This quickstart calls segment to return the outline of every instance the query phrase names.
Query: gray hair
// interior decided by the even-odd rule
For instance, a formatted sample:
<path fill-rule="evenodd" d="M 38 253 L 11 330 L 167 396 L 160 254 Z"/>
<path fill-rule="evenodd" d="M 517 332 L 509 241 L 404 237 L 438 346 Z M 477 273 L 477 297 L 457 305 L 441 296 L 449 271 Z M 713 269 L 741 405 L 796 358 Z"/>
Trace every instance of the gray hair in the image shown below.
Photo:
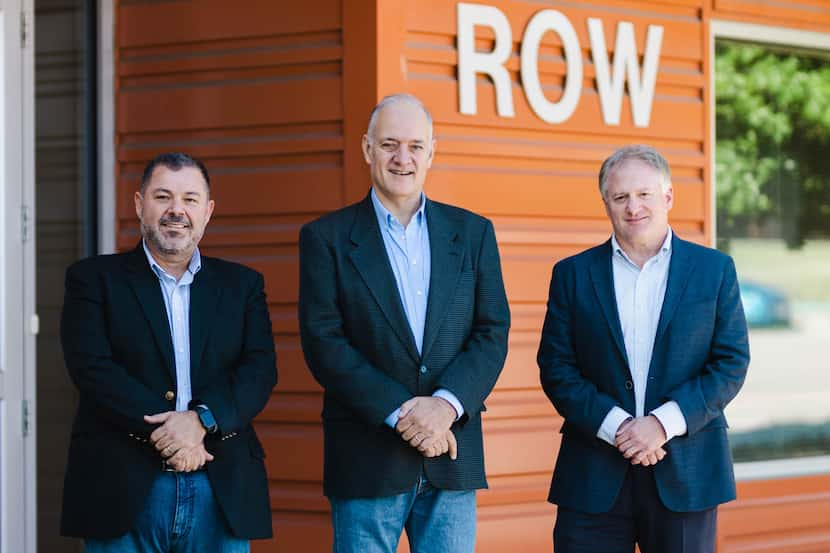
<path fill-rule="evenodd" d="M 367 134 L 370 144 L 374 137 L 374 133 L 378 115 L 384 108 L 390 105 L 400 103 L 407 103 L 415 106 L 421 109 L 426 116 L 429 127 L 429 138 L 432 139 L 433 120 L 429 111 L 423 103 L 415 96 L 407 93 L 399 93 L 386 96 L 375 106 L 370 115 L 368 125 Z"/>
<path fill-rule="evenodd" d="M 642 161 L 659 172 L 661 176 L 661 184 L 664 192 L 668 191 L 671 187 L 671 176 L 668 161 L 654 148 L 647 145 L 640 145 L 636 144 L 622 147 L 617 150 L 603 162 L 599 174 L 599 188 L 601 195 L 605 198 L 607 187 L 607 182 L 613 171 L 626 162 L 632 160 Z"/>

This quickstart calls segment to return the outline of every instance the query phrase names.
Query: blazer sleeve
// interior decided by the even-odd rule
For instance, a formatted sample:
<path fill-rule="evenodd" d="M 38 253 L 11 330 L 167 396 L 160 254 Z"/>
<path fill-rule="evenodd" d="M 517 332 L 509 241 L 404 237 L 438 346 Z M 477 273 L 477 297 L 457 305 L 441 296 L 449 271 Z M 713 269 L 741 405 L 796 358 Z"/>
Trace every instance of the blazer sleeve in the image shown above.
<path fill-rule="evenodd" d="M 749 364 L 749 347 L 747 326 L 743 310 L 734 262 L 731 258 L 727 258 L 717 298 L 716 318 L 708 358 L 699 375 L 687 381 L 668 393 L 668 398 L 677 402 L 686 420 L 687 426 L 687 434 L 691 435 L 700 430 L 710 421 L 721 416 L 725 407 L 736 395 L 743 384 Z"/>
<path fill-rule="evenodd" d="M 139 436 L 148 437 L 155 427 L 144 422 L 143 415 L 163 412 L 169 410 L 169 404 L 128 372 L 124 367 L 114 361 L 109 337 L 105 301 L 99 272 L 91 263 L 77 263 L 67 270 L 65 282 L 65 296 L 61 319 L 60 332 L 65 361 L 70 377 L 80 392 L 82 401 L 90 397 L 98 409 L 102 410 L 107 421 Z"/>
<path fill-rule="evenodd" d="M 475 303 L 472 328 L 460 352 L 442 372 L 436 383 L 436 388 L 444 388 L 455 394 L 464 408 L 462 423 L 470 416 L 480 411 L 486 398 L 492 390 L 503 368 L 507 353 L 510 322 L 510 313 L 502 276 L 500 259 L 494 230 L 491 222 L 487 220 L 482 232 L 477 263 L 475 294 Z"/>
<path fill-rule="evenodd" d="M 344 331 L 344 320 L 338 299 L 337 267 L 333 246 L 326 243 L 313 226 L 307 225 L 301 229 L 299 243 L 300 271 L 299 320 L 302 348 L 308 366 L 313 376 L 325 390 L 370 426 L 382 426 L 386 417 L 412 396 L 405 386 L 370 363 L 350 342 Z"/>
<path fill-rule="evenodd" d="M 576 277 L 573 265 L 560 262 L 554 266 L 550 285 L 549 296 L 537 359 L 542 387 L 559 414 L 573 427 L 590 438 L 595 438 L 603 421 L 612 408 L 618 405 L 614 398 L 600 391 L 595 384 L 583 376 L 578 366 L 575 348 L 573 297 Z"/>
<path fill-rule="evenodd" d="M 237 361 L 230 369 L 230 386 L 225 379 L 215 382 L 199 392 L 198 400 L 208 406 L 212 412 L 222 433 L 227 434 L 244 429 L 265 406 L 277 381 L 276 357 L 271 323 L 264 290 L 264 279 L 260 273 L 254 271 L 246 272 L 255 276 L 248 281 L 244 319 L 241 323 L 244 329 L 244 338 Z"/>

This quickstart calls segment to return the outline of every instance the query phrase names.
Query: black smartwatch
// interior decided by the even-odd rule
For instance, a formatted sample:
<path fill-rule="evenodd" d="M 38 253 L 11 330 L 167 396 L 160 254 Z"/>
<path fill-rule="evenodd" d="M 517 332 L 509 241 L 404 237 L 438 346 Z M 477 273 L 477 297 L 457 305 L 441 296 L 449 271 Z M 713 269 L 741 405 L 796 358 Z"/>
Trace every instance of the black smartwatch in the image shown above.
<path fill-rule="evenodd" d="M 208 434 L 215 434 L 218 430 L 218 425 L 210 409 L 204 404 L 199 403 L 197 404 L 193 404 L 190 408 L 195 411 L 201 423 Z"/>

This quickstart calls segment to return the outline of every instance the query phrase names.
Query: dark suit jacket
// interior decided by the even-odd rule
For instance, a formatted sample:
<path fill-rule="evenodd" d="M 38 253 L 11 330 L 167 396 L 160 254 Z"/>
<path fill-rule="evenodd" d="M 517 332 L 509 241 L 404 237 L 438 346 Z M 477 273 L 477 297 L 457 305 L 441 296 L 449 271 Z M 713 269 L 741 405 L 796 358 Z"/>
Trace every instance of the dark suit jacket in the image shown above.
<path fill-rule="evenodd" d="M 687 434 L 673 438 L 665 446 L 668 455 L 653 468 L 659 494 L 665 506 L 674 511 L 699 511 L 735 498 L 735 484 L 723 410 L 743 384 L 749 359 L 747 331 L 733 262 L 727 255 L 678 239 L 675 234 L 665 296 L 657 330 L 646 391 L 645 413 L 672 399 L 678 403 L 688 426 Z M 555 264 L 538 357 L 543 388 L 564 420 L 562 441 L 548 500 L 566 507 L 592 513 L 609 511 L 621 487 L 629 464 L 614 447 L 596 437 L 599 427 L 613 405 L 635 414 L 634 393 L 625 383 L 631 378 L 616 303 L 611 266 L 611 241 Z"/>
<path fill-rule="evenodd" d="M 299 311 L 302 345 L 308 366 L 325 391 L 322 415 L 325 439 L 324 490 L 329 497 L 377 497 L 400 493 L 414 486 L 423 468 L 431 484 L 442 489 L 472 489 L 485 487 L 480 411 L 502 368 L 506 356 L 509 314 L 493 227 L 489 221 L 465 210 L 427 200 L 426 209 L 431 255 L 431 274 L 422 355 L 418 351 L 405 315 L 371 201 L 369 196 L 363 201 L 330 214 L 304 226 L 300 235 L 300 290 Z M 383 421 L 405 401 L 416 395 L 428 395 L 443 387 L 456 394 L 466 413 L 452 428 L 458 442 L 458 459 L 452 462 L 447 455 L 426 460 Z"/>
<path fill-rule="evenodd" d="M 141 246 L 129 253 L 88 258 L 71 266 L 66 273 L 66 292 L 61 324 L 61 336 L 67 368 L 81 395 L 73 427 L 65 482 L 61 530 L 64 535 L 101 538 L 118 536 L 130 529 L 154 479 L 161 474 L 161 458 L 147 441 L 154 427 L 143 422 L 143 415 L 175 410 L 175 402 L 164 398 L 167 391 L 177 391 L 172 341 L 160 285 Z M 205 447 L 216 458 L 206 466 L 214 494 L 234 534 L 247 539 L 271 536 L 271 519 L 263 449 L 250 423 L 265 405 L 276 382 L 274 342 L 260 274 L 240 265 L 202 256 L 202 266 L 191 285 L 190 309 L 191 395 L 211 408 L 223 436 L 205 436 Z"/>

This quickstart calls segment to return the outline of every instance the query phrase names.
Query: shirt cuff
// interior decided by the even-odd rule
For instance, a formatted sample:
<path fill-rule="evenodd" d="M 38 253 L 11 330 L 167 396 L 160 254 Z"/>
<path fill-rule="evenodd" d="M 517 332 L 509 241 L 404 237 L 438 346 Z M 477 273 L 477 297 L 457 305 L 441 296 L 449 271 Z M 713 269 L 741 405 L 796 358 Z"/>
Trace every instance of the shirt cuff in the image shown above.
<path fill-rule="evenodd" d="M 615 447 L 616 447 L 616 434 L 619 428 L 625 420 L 631 418 L 631 415 L 619 407 L 615 406 L 608 412 L 597 433 L 597 437 Z"/>
<path fill-rule="evenodd" d="M 464 413 L 464 409 L 462 405 L 456 396 L 450 391 L 444 388 L 440 388 L 433 393 L 433 397 L 438 397 L 443 399 L 450 403 L 454 409 L 457 415 L 455 420 L 459 420 Z"/>
<path fill-rule="evenodd" d="M 659 407 L 653 410 L 650 414 L 655 416 L 662 425 L 666 433 L 666 437 L 667 441 L 674 437 L 686 434 L 687 430 L 687 424 L 684 416 L 677 402 L 675 401 L 668 401 Z"/>
<path fill-rule="evenodd" d="M 394 429 L 396 428 L 399 418 L 400 408 L 396 408 L 391 414 L 387 416 L 384 422 L 389 426 Z"/>

